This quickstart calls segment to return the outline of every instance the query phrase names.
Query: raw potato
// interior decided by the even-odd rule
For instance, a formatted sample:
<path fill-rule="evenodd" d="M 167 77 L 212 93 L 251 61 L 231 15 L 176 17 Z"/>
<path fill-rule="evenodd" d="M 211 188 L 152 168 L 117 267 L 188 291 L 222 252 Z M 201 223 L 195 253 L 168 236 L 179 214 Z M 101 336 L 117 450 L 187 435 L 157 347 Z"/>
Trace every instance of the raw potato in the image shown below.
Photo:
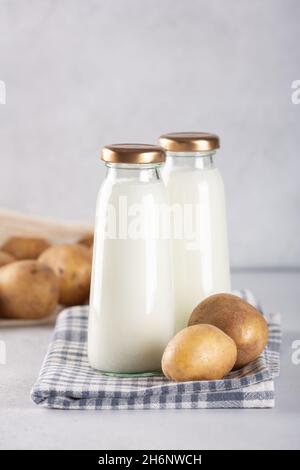
<path fill-rule="evenodd" d="M 58 277 L 59 283 L 59 303 L 69 306 L 73 305 L 82 304 L 87 300 L 89 294 L 91 274 L 91 268 L 92 254 L 90 249 L 82 245 L 59 245 L 51 247 L 40 256 L 39 260 L 52 268 Z"/>
<path fill-rule="evenodd" d="M 15 236 L 10 238 L 6 241 L 2 247 L 2 250 L 10 254 L 19 260 L 30 259 L 37 259 L 41 253 L 51 246 L 50 242 L 42 238 L 34 237 L 27 237 Z"/>
<path fill-rule="evenodd" d="M 268 326 L 264 318 L 260 312 L 252 306 L 237 296 L 230 294 L 216 294 L 207 298 L 198 305 L 193 311 L 189 320 L 189 325 L 202 324 L 210 324 L 219 328 L 234 340 L 237 346 L 237 360 L 235 365 L 235 369 L 240 368 L 249 363 L 258 357 L 266 346 L 268 339 Z"/>
<path fill-rule="evenodd" d="M 237 354 L 236 346 L 233 340 L 219 329 L 211 325 L 202 324 L 185 328 L 175 335 L 168 344 L 164 352 L 162 359 L 162 368 L 163 372 L 168 379 L 176 381 L 215 380 L 221 379 L 230 372 L 235 363 Z"/>
<path fill-rule="evenodd" d="M 58 297 L 58 281 L 53 271 L 48 267 L 36 261 L 28 260 L 23 261 L 17 261 L 0 268 L 0 315 L 7 318 L 24 319 L 38 319 L 43 318 L 53 313 L 57 305 Z"/>
<path fill-rule="evenodd" d="M 93 233 L 90 233 L 79 240 L 78 243 L 85 246 L 89 248 L 91 248 L 93 247 L 94 237 Z"/>
<path fill-rule="evenodd" d="M 15 258 L 11 255 L 3 251 L 0 251 L 0 267 L 6 265 L 15 261 Z"/>

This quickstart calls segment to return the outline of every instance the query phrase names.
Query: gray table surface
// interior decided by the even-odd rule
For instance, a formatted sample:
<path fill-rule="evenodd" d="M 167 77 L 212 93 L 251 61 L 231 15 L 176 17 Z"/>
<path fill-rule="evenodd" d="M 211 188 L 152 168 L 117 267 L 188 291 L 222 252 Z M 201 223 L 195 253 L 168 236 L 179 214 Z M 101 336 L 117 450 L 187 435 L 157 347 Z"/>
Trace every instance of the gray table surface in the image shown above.
<path fill-rule="evenodd" d="M 29 392 L 36 378 L 46 351 L 51 333 L 51 326 L 0 329 L 0 340 L 5 341 L 7 350 L 7 365 L 0 365 L 0 449 L 201 449 L 245 449 L 249 448 L 284 449 L 300 449 L 300 366 L 292 363 L 292 342 L 300 338 L 300 272 L 259 272 L 234 272 L 233 277 L 233 288 L 246 287 L 251 289 L 262 303 L 266 310 L 282 313 L 283 341 L 281 359 L 281 375 L 276 381 L 276 409 L 256 410 L 160 410 L 136 411 L 66 411 L 41 409 L 30 401 Z"/>

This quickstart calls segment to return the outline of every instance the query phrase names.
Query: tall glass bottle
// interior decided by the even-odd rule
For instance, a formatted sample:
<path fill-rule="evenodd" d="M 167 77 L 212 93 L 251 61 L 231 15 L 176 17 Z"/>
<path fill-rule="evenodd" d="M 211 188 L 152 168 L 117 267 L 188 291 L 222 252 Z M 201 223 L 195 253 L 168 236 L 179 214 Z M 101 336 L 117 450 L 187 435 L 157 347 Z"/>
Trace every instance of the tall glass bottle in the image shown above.
<path fill-rule="evenodd" d="M 161 178 L 159 168 L 165 160 L 165 154 L 162 148 L 156 146 L 133 144 L 105 146 L 102 151 L 102 159 L 107 167 L 107 174 L 98 196 L 96 214 L 90 306 L 88 340 L 88 353 L 90 365 L 94 368 L 104 372 L 117 373 L 147 373 L 160 369 L 162 354 L 174 331 L 173 289 L 172 279 L 170 238 L 162 238 L 160 231 L 164 215 L 160 210 L 161 205 L 167 205 L 167 191 Z"/>
<path fill-rule="evenodd" d="M 219 139 L 216 135 L 205 133 L 173 133 L 162 135 L 159 140 L 160 145 L 166 150 L 167 156 L 166 164 L 163 171 L 163 175 L 168 191 L 172 210 L 173 232 L 173 255 L 174 275 L 176 331 L 184 328 L 193 309 L 200 301 L 211 294 L 223 292 L 230 292 L 230 275 L 226 219 L 224 187 L 221 175 L 214 162 L 214 155 L 219 146 Z"/>

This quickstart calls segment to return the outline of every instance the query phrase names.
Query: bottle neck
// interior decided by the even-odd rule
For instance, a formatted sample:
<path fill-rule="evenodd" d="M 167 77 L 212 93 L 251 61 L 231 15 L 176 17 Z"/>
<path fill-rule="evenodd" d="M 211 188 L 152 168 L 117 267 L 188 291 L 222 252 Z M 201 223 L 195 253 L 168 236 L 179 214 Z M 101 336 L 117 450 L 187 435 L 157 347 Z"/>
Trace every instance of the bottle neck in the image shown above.
<path fill-rule="evenodd" d="M 107 170 L 106 179 L 113 181 L 117 180 L 128 181 L 134 181 L 144 183 L 154 182 L 161 179 L 160 170 L 161 164 L 132 164 L 114 163 L 106 164 Z"/>
<path fill-rule="evenodd" d="M 214 156 L 215 152 L 206 152 L 208 153 L 200 152 L 166 152 L 166 169 L 182 169 L 180 170 L 188 169 L 186 170 L 195 169 L 211 169 L 215 168 L 214 160 Z"/>

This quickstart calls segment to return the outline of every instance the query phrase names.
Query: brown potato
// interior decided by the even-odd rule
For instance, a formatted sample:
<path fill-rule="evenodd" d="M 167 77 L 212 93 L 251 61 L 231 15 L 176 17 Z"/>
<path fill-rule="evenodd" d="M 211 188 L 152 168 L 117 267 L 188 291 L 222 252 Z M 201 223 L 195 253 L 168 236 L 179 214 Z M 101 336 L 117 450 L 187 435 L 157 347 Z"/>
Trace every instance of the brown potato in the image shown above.
<path fill-rule="evenodd" d="M 215 380 L 221 379 L 230 372 L 235 363 L 237 354 L 236 346 L 233 340 L 219 329 L 211 325 L 202 324 L 185 328 L 175 335 L 168 344 L 164 352 L 162 359 L 162 369 L 165 376 L 171 380 L 176 381 Z"/>
<path fill-rule="evenodd" d="M 58 277 L 59 281 L 59 302 L 64 305 L 70 306 L 72 305 L 83 304 L 87 299 L 89 294 L 91 274 L 91 265 L 92 257 L 91 250 L 82 245 L 65 245 L 67 244 L 54 246 L 45 251 L 40 257 L 39 260 L 52 268 Z"/>
<path fill-rule="evenodd" d="M 24 319 L 39 319 L 50 315 L 56 309 L 58 298 L 58 281 L 53 271 L 48 267 L 36 261 L 29 260 L 14 262 L 5 266 L 0 269 L 0 315 L 7 318 Z"/>
<path fill-rule="evenodd" d="M 237 360 L 235 365 L 235 369 L 242 367 L 258 357 L 266 346 L 268 339 L 268 326 L 264 318 L 260 312 L 252 306 L 237 296 L 230 294 L 215 294 L 202 301 L 193 311 L 188 323 L 189 325 L 204 324 L 210 324 L 219 328 L 234 340 L 237 346 Z"/>
<path fill-rule="evenodd" d="M 6 265 L 15 261 L 15 258 L 11 255 L 3 251 L 0 251 L 0 267 Z"/>
<path fill-rule="evenodd" d="M 91 248 L 93 247 L 94 237 L 93 233 L 89 233 L 91 234 L 88 234 L 79 240 L 78 243 L 79 244 L 83 245 L 89 248 Z"/>
<path fill-rule="evenodd" d="M 34 237 L 27 237 L 15 236 L 10 238 L 3 244 L 2 249 L 4 252 L 8 253 L 13 256 L 18 260 L 29 259 L 37 259 L 41 253 L 51 246 L 50 242 L 42 238 Z"/>

